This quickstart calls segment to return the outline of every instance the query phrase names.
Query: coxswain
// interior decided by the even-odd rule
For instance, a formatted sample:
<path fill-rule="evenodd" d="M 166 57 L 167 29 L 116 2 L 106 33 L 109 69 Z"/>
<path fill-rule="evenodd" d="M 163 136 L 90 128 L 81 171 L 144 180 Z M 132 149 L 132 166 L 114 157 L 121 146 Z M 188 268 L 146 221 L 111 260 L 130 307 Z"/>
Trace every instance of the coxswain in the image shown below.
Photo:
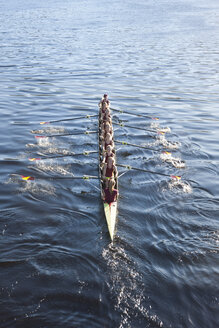
<path fill-rule="evenodd" d="M 108 188 L 103 189 L 102 196 L 102 197 L 104 201 L 105 202 L 109 204 L 116 201 L 118 197 L 118 191 L 119 190 L 115 189 L 115 184 L 116 184 L 114 179 L 112 179 L 109 182 L 109 184 Z"/>
<path fill-rule="evenodd" d="M 108 98 L 108 95 L 106 94 L 104 94 L 102 99 L 99 103 L 99 107 L 101 107 L 102 111 L 106 111 L 105 110 L 108 106 L 109 108 L 110 102 Z"/>
<path fill-rule="evenodd" d="M 109 184 L 109 180 L 113 178 L 115 179 L 117 176 L 118 175 L 116 166 L 115 165 L 115 161 L 113 157 L 109 157 L 107 161 L 108 162 L 104 164 L 102 177 L 104 182 L 105 182 L 105 187 L 108 188 Z"/>

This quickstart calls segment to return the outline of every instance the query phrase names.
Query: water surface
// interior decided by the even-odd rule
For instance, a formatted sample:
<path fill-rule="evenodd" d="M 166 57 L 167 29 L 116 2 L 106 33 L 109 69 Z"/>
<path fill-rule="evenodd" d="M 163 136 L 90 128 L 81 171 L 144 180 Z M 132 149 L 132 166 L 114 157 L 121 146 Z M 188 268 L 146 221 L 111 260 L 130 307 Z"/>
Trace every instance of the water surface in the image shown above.
<path fill-rule="evenodd" d="M 218 107 L 219 4 L 216 0 L 204 1 L 191 0 L 127 1 L 99 1 L 95 0 L 73 1 L 9 1 L 1 3 L 0 45 L 1 49 L 0 78 L 1 137 L 0 142 L 0 230 L 1 234 L 0 287 L 0 327 L 44 327 L 143 328 L 148 327 L 207 328 L 216 327 L 218 323 L 218 233 L 219 193 L 218 164 L 219 160 L 218 143 L 219 112 Z M 63 156 L 97 150 L 97 134 L 36 139 L 34 135 L 71 133 L 80 130 L 97 130 L 97 118 L 93 118 L 42 125 L 38 122 L 98 113 L 98 100 L 105 91 L 109 94 L 113 108 L 159 118 L 155 120 L 114 112 L 114 121 L 125 120 L 127 124 L 150 129 L 168 127 L 172 131 L 163 135 L 125 127 L 115 127 L 115 139 L 131 143 L 149 146 L 151 150 L 117 144 L 117 162 L 166 174 L 183 176 L 181 181 L 175 183 L 169 177 L 131 170 L 125 173 L 119 180 L 120 197 L 116 238 L 112 246 L 109 238 L 100 197 L 98 180 L 71 179 L 73 176 L 98 175 L 98 156 L 94 153 L 87 156 Z M 57 155 L 64 157 L 31 162 L 27 158 Z M 21 175 L 35 176 L 35 181 L 22 181 Z M 161 154 L 166 149 L 173 155 Z M 64 177 L 50 181 L 50 177 Z M 120 167 L 119 173 L 126 172 Z"/>

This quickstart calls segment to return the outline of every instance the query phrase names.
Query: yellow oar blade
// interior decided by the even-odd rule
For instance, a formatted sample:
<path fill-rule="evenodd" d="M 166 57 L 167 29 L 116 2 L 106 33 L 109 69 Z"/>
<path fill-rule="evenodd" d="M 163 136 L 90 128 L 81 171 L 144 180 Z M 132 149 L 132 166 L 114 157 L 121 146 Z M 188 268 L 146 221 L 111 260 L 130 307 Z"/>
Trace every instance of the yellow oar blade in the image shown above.
<path fill-rule="evenodd" d="M 175 180 L 181 180 L 181 176 L 179 176 L 171 175 L 171 178 Z"/>
<path fill-rule="evenodd" d="M 21 178 L 26 181 L 31 180 L 35 180 L 35 178 L 30 176 L 23 176 L 22 174 Z"/>
<path fill-rule="evenodd" d="M 41 158 L 29 158 L 29 161 L 34 161 L 41 160 Z"/>

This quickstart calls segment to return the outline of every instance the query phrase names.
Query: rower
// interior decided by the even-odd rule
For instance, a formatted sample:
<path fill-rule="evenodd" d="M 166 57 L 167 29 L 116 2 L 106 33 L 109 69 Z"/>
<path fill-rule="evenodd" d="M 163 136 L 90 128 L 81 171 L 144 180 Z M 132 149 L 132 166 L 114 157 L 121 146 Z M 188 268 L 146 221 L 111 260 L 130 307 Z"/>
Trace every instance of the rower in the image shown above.
<path fill-rule="evenodd" d="M 106 108 L 104 112 L 101 112 L 101 118 L 103 121 L 107 120 L 105 119 L 109 117 L 110 118 L 111 118 L 110 109 L 108 108 Z"/>
<path fill-rule="evenodd" d="M 107 146 L 109 145 L 113 146 L 111 147 L 114 148 L 114 143 L 112 135 L 110 133 L 106 133 L 105 136 L 105 138 L 103 138 L 102 143 L 102 149 L 105 150 L 106 150 Z"/>
<path fill-rule="evenodd" d="M 114 159 L 115 153 L 114 155 L 113 149 L 111 145 L 108 145 L 106 148 L 106 150 L 103 155 L 103 163 L 107 163 L 109 157 L 113 157 Z"/>
<path fill-rule="evenodd" d="M 99 135 L 103 138 L 101 139 L 105 139 L 107 133 L 110 133 L 110 135 L 113 135 L 113 129 L 111 125 L 107 122 L 105 125 L 104 123 L 103 130 L 101 130 L 101 134 Z"/>
<path fill-rule="evenodd" d="M 116 166 L 115 165 L 115 161 L 113 157 L 109 157 L 107 161 L 108 162 L 104 164 L 102 178 L 105 183 L 105 187 L 108 188 L 109 184 L 109 180 L 113 178 L 115 179 L 117 176 L 118 175 Z"/>
<path fill-rule="evenodd" d="M 103 121 L 104 124 L 109 123 L 112 127 L 112 120 L 111 116 L 106 116 Z M 105 127 L 105 126 L 104 125 L 104 127 Z"/>
<path fill-rule="evenodd" d="M 107 116 L 105 120 L 100 120 L 100 131 L 106 130 L 105 129 L 106 125 L 109 124 L 112 130 L 112 122 L 111 117 Z"/>
<path fill-rule="evenodd" d="M 112 179 L 109 181 L 109 185 L 107 189 L 106 187 L 102 192 L 102 197 L 104 201 L 105 202 L 109 204 L 116 201 L 118 197 L 118 191 L 119 190 L 115 189 L 115 184 L 116 184 L 114 179 Z"/>
<path fill-rule="evenodd" d="M 109 122 L 106 122 L 105 125 L 105 134 L 108 133 L 110 133 L 112 136 L 113 132 L 113 128 L 112 125 L 109 124 Z"/>

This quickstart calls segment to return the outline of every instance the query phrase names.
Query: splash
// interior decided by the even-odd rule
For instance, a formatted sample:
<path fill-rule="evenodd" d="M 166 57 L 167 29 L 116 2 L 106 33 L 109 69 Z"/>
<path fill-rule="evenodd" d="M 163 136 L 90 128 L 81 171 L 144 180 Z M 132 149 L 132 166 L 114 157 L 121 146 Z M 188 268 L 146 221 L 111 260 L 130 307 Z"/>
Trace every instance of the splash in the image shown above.
<path fill-rule="evenodd" d="M 74 176 L 73 173 L 70 172 L 70 165 L 66 167 L 62 167 L 64 166 L 62 165 L 55 164 L 50 162 L 51 163 L 46 162 L 46 163 L 41 161 L 37 161 L 36 164 L 37 169 L 44 172 L 58 173 L 62 175 L 69 175 Z"/>
<path fill-rule="evenodd" d="M 151 305 L 148 310 L 144 305 L 147 297 L 145 296 L 146 292 L 140 273 L 136 269 L 136 264 L 132 260 L 126 253 L 122 247 L 114 247 L 111 243 L 107 248 L 104 249 L 102 255 L 105 260 L 107 264 L 108 270 L 110 277 L 109 281 L 108 286 L 111 291 L 116 297 L 115 309 L 120 313 L 120 323 L 118 324 L 118 328 L 128 328 L 137 327 L 136 322 L 138 320 L 145 320 L 146 324 L 151 323 L 157 327 L 163 327 L 163 324 L 156 315 L 151 315 Z"/>
<path fill-rule="evenodd" d="M 189 194 L 192 193 L 192 188 L 190 184 L 188 182 L 180 180 L 174 179 L 172 179 L 168 184 L 169 189 L 172 190 L 174 189 L 182 192 L 185 193 Z"/>
<path fill-rule="evenodd" d="M 34 195 L 41 195 L 39 196 L 46 195 L 55 196 L 55 187 L 53 186 L 47 182 L 36 182 L 38 183 L 31 181 L 19 181 L 19 185 L 18 192 L 21 193 L 30 193 Z"/>
<path fill-rule="evenodd" d="M 150 126 L 151 128 L 157 130 L 158 132 L 165 133 L 170 133 L 171 131 L 170 127 L 162 127 L 164 128 L 160 127 L 160 126 L 158 122 L 152 122 Z"/>
<path fill-rule="evenodd" d="M 39 151 L 39 155 L 43 155 L 44 156 L 48 154 L 57 155 L 74 155 L 75 153 L 67 149 L 54 147 L 50 147 L 44 151 L 44 150 L 40 152 Z"/>
<path fill-rule="evenodd" d="M 164 127 L 166 128 L 157 128 L 157 131 L 161 133 L 170 133 L 171 131 L 172 130 L 168 127 Z"/>
<path fill-rule="evenodd" d="M 57 127 L 56 127 L 52 126 L 54 127 L 49 127 L 42 129 L 35 130 L 31 130 L 31 133 L 36 134 L 49 134 L 62 133 L 66 132 L 66 129 L 65 128 Z"/>
<path fill-rule="evenodd" d="M 57 154 L 68 155 L 74 155 L 75 153 L 67 149 L 58 149 L 57 152 Z"/>
<path fill-rule="evenodd" d="M 166 141 L 165 135 L 159 135 L 158 134 L 157 139 L 155 143 L 157 145 L 161 145 L 166 148 L 173 149 L 178 149 L 180 147 L 180 143 L 178 142 L 171 142 L 167 140 Z"/>
<path fill-rule="evenodd" d="M 3 183 L 7 185 L 8 184 L 10 184 L 16 183 L 20 180 L 20 176 L 18 175 L 11 175 L 8 179 L 8 180 Z"/>
<path fill-rule="evenodd" d="M 31 143 L 26 144 L 26 147 L 29 148 L 36 148 L 37 146 L 38 145 Z"/>
<path fill-rule="evenodd" d="M 161 128 L 160 127 L 160 126 L 158 122 L 152 122 L 150 126 L 150 128 L 155 129 Z"/>
<path fill-rule="evenodd" d="M 39 146 L 44 148 L 53 147 L 53 141 L 52 143 L 51 138 L 44 137 L 43 138 L 39 138 L 35 139 L 37 140 L 38 147 Z"/>
<path fill-rule="evenodd" d="M 38 182 L 30 180 L 21 180 L 21 176 L 18 174 L 11 174 L 11 175 L 8 180 L 8 181 L 5 182 L 5 184 L 13 184 L 15 183 L 19 185 L 18 190 L 20 193 L 24 193 L 26 192 L 30 193 L 34 195 L 46 195 L 55 196 L 55 187 L 50 184 L 49 183 L 44 181 L 42 182 Z"/>
<path fill-rule="evenodd" d="M 167 152 L 163 152 L 160 156 L 161 160 L 164 162 L 170 163 L 172 165 L 177 168 L 185 168 L 185 166 L 186 166 L 184 161 L 183 161 L 179 158 L 174 158 L 171 153 Z"/>
<path fill-rule="evenodd" d="M 47 154 L 66 155 L 71 155 L 75 153 L 65 148 L 59 148 L 55 146 L 53 140 L 52 142 L 51 138 L 44 137 L 42 138 L 37 138 L 37 143 L 35 144 L 30 143 L 26 144 L 26 147 L 29 148 L 41 148 L 41 152 L 38 153 L 43 155 Z"/>

